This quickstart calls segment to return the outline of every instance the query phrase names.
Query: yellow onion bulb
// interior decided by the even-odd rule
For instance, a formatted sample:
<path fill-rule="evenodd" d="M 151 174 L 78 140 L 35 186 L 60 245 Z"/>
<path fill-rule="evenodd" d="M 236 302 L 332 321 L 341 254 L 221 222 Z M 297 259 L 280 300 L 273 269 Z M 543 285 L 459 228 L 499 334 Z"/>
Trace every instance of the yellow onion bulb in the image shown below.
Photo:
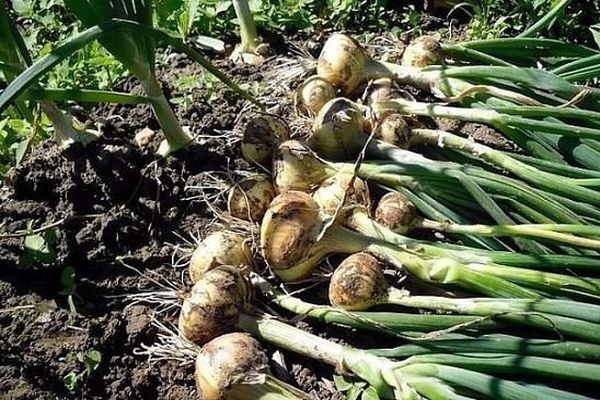
<path fill-rule="evenodd" d="M 181 334 L 184 338 L 196 344 L 201 345 L 230 330 L 238 322 L 240 313 L 249 301 L 252 295 L 252 287 L 247 276 L 236 268 L 229 266 L 220 266 L 208 272 L 195 283 L 184 299 L 179 316 L 178 327 Z"/>
<path fill-rule="evenodd" d="M 321 109 L 325 103 L 336 97 L 336 92 L 334 87 L 326 80 L 318 76 L 311 76 L 305 80 L 303 84 L 297 89 L 295 96 L 295 103 L 299 112 L 310 115 L 316 115 Z"/>
<path fill-rule="evenodd" d="M 375 128 L 375 137 L 387 143 L 389 143 L 403 149 L 408 149 L 411 144 L 412 133 L 409 125 L 401 114 L 395 113 L 390 113 L 377 124 Z"/>
<path fill-rule="evenodd" d="M 190 277 L 193 282 L 197 282 L 205 274 L 209 271 L 221 265 L 227 265 L 239 267 L 241 266 L 241 270 L 247 269 L 252 270 L 253 262 L 252 252 L 246 238 L 241 235 L 231 231 L 221 230 L 210 234 L 198 244 L 192 255 L 188 269 Z"/>
<path fill-rule="evenodd" d="M 264 214 L 270 203 L 276 194 L 273 184 L 269 176 L 262 174 L 257 174 L 244 179 L 232 187 L 229 192 L 227 204 L 229 213 L 234 217 L 253 222 L 260 222 Z"/>
<path fill-rule="evenodd" d="M 419 218 L 416 206 L 405 196 L 403 194 L 396 192 L 389 192 L 380 199 L 375 211 L 375 218 L 377 222 L 398 233 L 405 233 L 411 230 Z"/>
<path fill-rule="evenodd" d="M 300 142 L 295 140 L 291 140 L 285 142 L 280 145 L 274 157 L 273 165 L 274 183 L 279 194 L 289 190 L 298 190 L 308 192 L 319 186 L 323 181 L 335 173 L 331 167 L 323 160 L 318 157 L 315 153 Z"/>
<path fill-rule="evenodd" d="M 307 193 L 291 190 L 279 195 L 274 199 L 266 213 L 261 224 L 260 243 L 262 253 L 268 265 L 282 280 L 287 281 L 299 280 L 309 275 L 316 266 L 321 257 L 319 250 L 320 246 L 315 245 L 318 235 L 323 227 L 323 223 L 318 205 Z"/>
<path fill-rule="evenodd" d="M 362 148 L 366 139 L 365 132 L 370 128 L 364 117 L 363 111 L 359 105 L 345 98 L 335 98 L 324 105 L 320 112 L 317 115 L 313 124 L 313 134 L 311 135 L 310 142 L 311 147 L 317 150 L 319 154 L 329 159 L 338 160 L 343 160 L 356 155 Z"/>
<path fill-rule="evenodd" d="M 412 41 L 406 48 L 403 54 L 402 61 L 402 65 L 422 68 L 431 65 L 440 64 L 442 60 L 442 48 L 439 42 L 434 38 L 430 36 L 421 36 Z"/>
<path fill-rule="evenodd" d="M 266 167 L 270 166 L 274 152 L 281 143 L 289 139 L 291 134 L 290 130 L 283 120 L 276 116 L 265 114 L 257 114 L 248 121 L 243 129 L 242 145 L 241 146 L 242 154 L 245 160 L 252 163 L 256 163 Z"/>
<path fill-rule="evenodd" d="M 359 178 L 347 173 L 339 173 L 334 176 L 325 180 L 313 194 L 313 198 L 323 212 L 331 215 L 335 213 L 344 198 L 344 206 L 353 206 L 358 205 L 363 207 L 368 210 L 370 207 L 371 201 L 368 186 Z M 342 212 L 340 218 L 345 218 Z"/>
<path fill-rule="evenodd" d="M 342 94 L 347 95 L 357 88 L 360 84 L 366 80 L 366 73 L 365 69 L 370 61 L 370 58 L 364 48 L 353 39 L 347 35 L 336 33 L 327 40 L 318 59 L 317 68 L 317 72 L 318 76 L 324 79 L 340 90 Z"/>
<path fill-rule="evenodd" d="M 264 383 L 269 372 L 268 359 L 259 342 L 247 334 L 234 332 L 217 337 L 204 345 L 197 356 L 195 367 L 195 377 L 197 388 L 203 400 L 223 400 L 231 397 L 231 393 L 244 394 L 244 386 Z"/>
<path fill-rule="evenodd" d="M 348 256 L 336 269 L 331 278 L 329 288 L 329 301 L 334 306 L 346 310 L 360 311 L 365 310 L 375 305 L 385 303 L 388 297 L 389 285 L 385 278 L 380 264 L 377 259 L 368 253 L 361 252 Z"/>

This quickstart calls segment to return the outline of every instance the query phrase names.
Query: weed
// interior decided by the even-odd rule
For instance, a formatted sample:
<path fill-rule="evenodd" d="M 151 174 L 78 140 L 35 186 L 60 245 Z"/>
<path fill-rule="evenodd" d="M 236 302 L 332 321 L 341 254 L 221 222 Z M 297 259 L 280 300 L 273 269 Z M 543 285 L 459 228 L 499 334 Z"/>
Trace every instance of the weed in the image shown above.
<path fill-rule="evenodd" d="M 92 373 L 97 369 L 101 362 L 102 356 L 100 352 L 92 349 L 84 353 L 82 352 L 77 353 L 77 359 L 82 363 L 84 367 L 83 371 L 79 372 L 72 371 L 63 377 L 63 383 L 68 390 L 72 393 L 76 390 L 82 380 L 87 380 Z"/>

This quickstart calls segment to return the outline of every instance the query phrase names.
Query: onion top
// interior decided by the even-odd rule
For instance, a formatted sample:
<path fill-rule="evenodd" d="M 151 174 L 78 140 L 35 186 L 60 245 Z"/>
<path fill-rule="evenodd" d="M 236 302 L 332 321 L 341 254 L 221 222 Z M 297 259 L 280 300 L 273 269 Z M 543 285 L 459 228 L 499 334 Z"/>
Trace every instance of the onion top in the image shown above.
<path fill-rule="evenodd" d="M 243 135 L 241 148 L 244 159 L 249 162 L 257 163 L 266 167 L 269 167 L 272 159 L 273 153 L 279 144 L 284 141 L 289 139 L 291 133 L 289 128 L 282 119 L 272 115 L 262 114 L 257 114 L 246 123 L 243 130 Z"/>
<path fill-rule="evenodd" d="M 220 265 L 227 265 L 252 269 L 253 263 L 252 252 L 245 237 L 231 231 L 221 230 L 210 234 L 201 242 L 194 251 L 190 260 L 189 271 L 190 277 L 193 282 L 197 282 L 204 274 Z"/>
<path fill-rule="evenodd" d="M 314 115 L 318 113 L 325 103 L 336 97 L 336 90 L 328 81 L 316 75 L 307 78 L 301 86 L 297 90 L 295 96 L 295 103 L 297 108 L 300 112 L 305 114 Z"/>
<path fill-rule="evenodd" d="M 183 337 L 192 342 L 201 345 L 231 329 L 237 322 L 242 310 L 250 300 L 252 293 L 252 287 L 247 277 L 235 267 L 227 266 L 220 266 L 204 274 L 193 286 L 183 302 L 179 317 L 178 327 Z"/>
<path fill-rule="evenodd" d="M 275 189 L 269 176 L 262 174 L 256 174 L 244 179 L 231 188 L 229 192 L 227 204 L 229 213 L 235 217 L 253 222 L 260 222 L 268 206 L 276 194 Z"/>
<path fill-rule="evenodd" d="M 382 271 L 381 266 L 377 259 L 371 255 L 363 252 L 359 252 L 349 256 L 338 266 L 331 277 L 329 289 L 329 299 L 331 304 L 336 307 L 346 310 L 364 310 L 378 304 L 385 303 L 388 297 L 388 291 L 390 287 Z"/>
<path fill-rule="evenodd" d="M 442 59 L 442 48 L 439 42 L 434 38 L 430 36 L 421 36 L 412 41 L 406 48 L 403 54 L 402 61 L 402 65 L 407 66 L 420 67 L 420 68 L 440 63 Z"/>
<path fill-rule="evenodd" d="M 259 342 L 246 333 L 229 333 L 213 339 L 204 345 L 198 355 L 195 366 L 195 378 L 198 390 L 204 400 L 221 400 L 229 398 L 228 393 L 233 392 L 243 392 L 243 385 L 260 384 L 264 382 L 269 371 L 268 360 Z"/>
<path fill-rule="evenodd" d="M 375 218 L 377 222 L 394 231 L 400 233 L 405 233 L 409 231 L 419 219 L 417 209 L 413 203 L 408 198 L 402 194 L 397 192 L 389 192 L 381 198 L 375 210 Z"/>

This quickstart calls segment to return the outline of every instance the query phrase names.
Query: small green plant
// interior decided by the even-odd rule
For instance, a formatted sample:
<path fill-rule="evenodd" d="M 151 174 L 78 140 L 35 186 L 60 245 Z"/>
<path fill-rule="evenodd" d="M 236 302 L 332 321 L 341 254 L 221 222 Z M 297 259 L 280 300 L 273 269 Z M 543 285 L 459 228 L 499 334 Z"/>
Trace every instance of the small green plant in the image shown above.
<path fill-rule="evenodd" d="M 87 380 L 100 364 L 102 360 L 102 354 L 98 351 L 93 349 L 84 353 L 82 352 L 77 353 L 77 358 L 79 362 L 83 363 L 84 369 L 79 373 L 72 371 L 63 377 L 63 382 L 65 386 L 70 392 L 74 392 L 77 388 L 82 380 Z"/>
<path fill-rule="evenodd" d="M 73 266 L 68 266 L 63 269 L 61 276 L 61 284 L 63 285 L 63 289 L 58 293 L 66 297 L 69 308 L 71 314 L 77 314 L 77 309 L 76 302 L 82 300 L 76 292 L 77 287 L 76 280 L 75 270 Z"/>
<path fill-rule="evenodd" d="M 20 260 L 20 268 L 30 268 L 36 262 L 47 264 L 54 262 L 56 259 L 56 254 L 55 245 L 59 238 L 60 233 L 58 228 L 52 228 L 40 233 L 32 233 L 25 236 L 24 245 L 24 252 Z M 29 231 L 32 231 L 31 223 L 30 221 L 28 228 Z"/>

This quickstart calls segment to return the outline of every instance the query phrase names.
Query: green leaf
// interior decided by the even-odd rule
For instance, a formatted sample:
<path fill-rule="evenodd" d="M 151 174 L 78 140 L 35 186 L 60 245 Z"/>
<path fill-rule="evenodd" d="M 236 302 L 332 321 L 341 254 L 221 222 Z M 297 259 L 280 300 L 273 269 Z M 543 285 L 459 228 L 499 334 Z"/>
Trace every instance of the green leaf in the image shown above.
<path fill-rule="evenodd" d="M 348 382 L 342 375 L 334 375 L 333 378 L 337 390 L 344 392 L 349 390 L 354 386 L 352 382 Z"/>
<path fill-rule="evenodd" d="M 361 396 L 361 400 L 379 400 L 380 398 L 377 393 L 377 390 L 371 386 L 368 387 L 368 388 L 364 390 Z"/>
<path fill-rule="evenodd" d="M 70 295 L 74 293 L 76 288 L 75 277 L 75 270 L 72 266 L 68 266 L 63 269 L 61 276 L 61 282 L 64 287 L 64 289 L 60 291 L 60 294 L 66 295 Z"/>
<path fill-rule="evenodd" d="M 221 1 L 216 4 L 215 9 L 215 14 L 219 14 L 228 11 L 232 4 L 232 2 L 227 0 L 225 1 Z"/>
<path fill-rule="evenodd" d="M 84 356 L 84 362 L 86 369 L 87 373 L 90 374 L 94 371 L 96 370 L 100 363 L 102 358 L 102 356 L 100 352 L 96 350 L 89 350 Z"/>
<path fill-rule="evenodd" d="M 30 139 L 26 139 L 21 141 L 17 144 L 15 151 L 15 162 L 17 166 L 19 166 L 23 160 L 29 147 L 29 145 Z"/>
<path fill-rule="evenodd" d="M 58 237 L 57 228 L 48 229 L 48 230 L 41 234 L 30 235 L 26 236 L 24 246 L 25 250 L 25 254 L 30 254 L 34 259 L 44 263 L 49 263 L 54 262 L 56 258 L 56 254 L 53 246 Z"/>
<path fill-rule="evenodd" d="M 600 33 L 598 30 L 599 26 L 595 25 L 596 26 L 592 26 L 589 28 L 595 42 L 598 48 L 600 48 Z"/>
<path fill-rule="evenodd" d="M 70 372 L 63 378 L 63 382 L 66 388 L 71 392 L 73 392 L 77 386 L 78 380 L 78 376 L 75 372 Z"/>

